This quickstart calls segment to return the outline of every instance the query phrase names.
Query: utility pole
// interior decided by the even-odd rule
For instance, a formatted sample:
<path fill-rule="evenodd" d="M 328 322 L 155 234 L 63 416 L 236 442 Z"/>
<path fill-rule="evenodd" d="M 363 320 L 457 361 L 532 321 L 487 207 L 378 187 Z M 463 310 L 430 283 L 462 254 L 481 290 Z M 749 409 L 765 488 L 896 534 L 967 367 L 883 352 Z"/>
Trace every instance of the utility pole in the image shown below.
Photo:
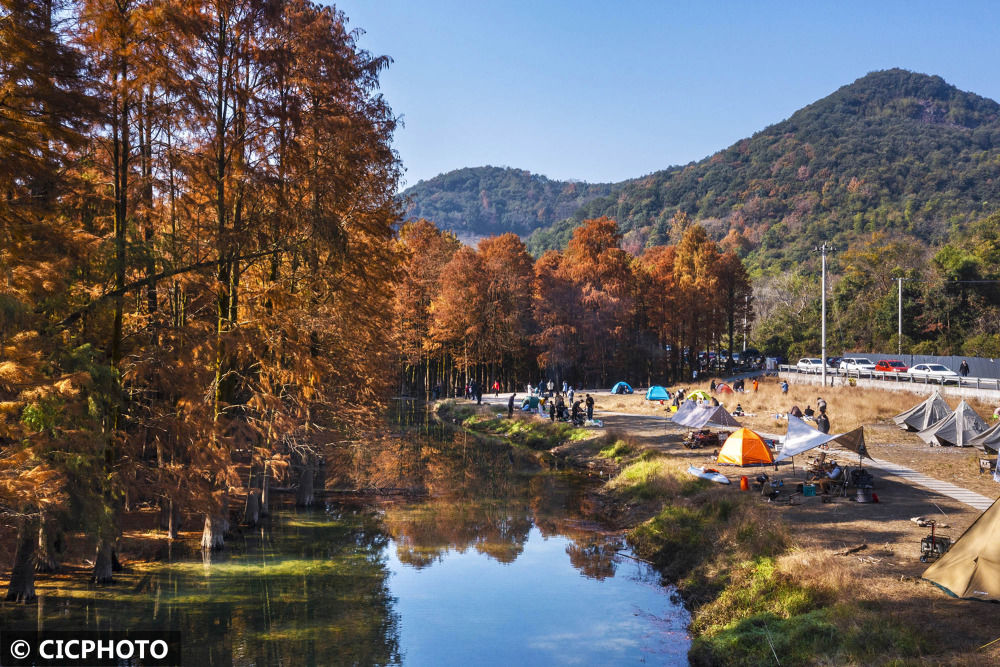
<path fill-rule="evenodd" d="M 827 367 L 826 338 L 826 259 L 828 250 L 833 250 L 829 248 L 825 242 L 817 249 L 821 253 L 822 263 L 821 286 L 821 363 L 822 385 L 826 387 Z"/>
<path fill-rule="evenodd" d="M 747 348 L 747 313 L 748 309 L 749 295 L 745 296 L 745 304 L 743 328 L 743 345 L 742 347 L 744 354 Z M 745 364 L 745 359 L 741 362 Z"/>
<path fill-rule="evenodd" d="M 897 279 L 898 289 L 898 348 L 897 353 L 901 358 L 902 354 L 901 350 L 902 348 L 902 283 L 903 279 L 901 277 Z"/>

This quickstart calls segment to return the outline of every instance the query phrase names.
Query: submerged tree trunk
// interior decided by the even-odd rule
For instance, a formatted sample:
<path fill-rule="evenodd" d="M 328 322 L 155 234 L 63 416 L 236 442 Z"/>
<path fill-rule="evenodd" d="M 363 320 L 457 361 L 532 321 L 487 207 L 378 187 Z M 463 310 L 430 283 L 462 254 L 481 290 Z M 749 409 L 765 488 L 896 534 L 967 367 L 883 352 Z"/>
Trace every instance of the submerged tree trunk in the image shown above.
<path fill-rule="evenodd" d="M 303 467 L 298 486 L 296 498 L 296 504 L 301 507 L 311 507 L 314 503 L 314 478 L 315 466 L 312 455 L 305 455 Z"/>
<path fill-rule="evenodd" d="M 260 520 L 261 493 L 258 489 L 253 489 L 248 492 L 245 514 L 245 521 L 246 525 L 253 527 L 257 525 Z"/>
<path fill-rule="evenodd" d="M 260 516 L 265 517 L 269 515 L 269 469 L 268 462 L 265 461 L 262 479 L 262 486 L 260 504 Z"/>
<path fill-rule="evenodd" d="M 223 548 L 224 544 L 224 536 L 228 528 L 228 521 L 221 515 L 206 514 L 201 543 L 202 550 L 218 550 Z"/>
<path fill-rule="evenodd" d="M 93 583 L 100 585 L 109 584 L 113 582 L 113 576 L 112 572 L 113 564 L 113 543 L 108 539 L 102 537 L 98 539 L 96 550 L 93 574 Z"/>
<path fill-rule="evenodd" d="M 26 603 L 36 601 L 36 596 L 34 584 L 36 547 L 38 536 L 38 527 L 35 522 L 24 519 L 18 529 L 16 553 L 5 600 L 11 602 Z"/>
<path fill-rule="evenodd" d="M 38 538 L 38 548 L 35 567 L 36 572 L 45 573 L 53 573 L 59 570 L 58 556 L 63 552 L 64 536 L 60 526 L 51 518 L 43 515 L 39 525 Z"/>

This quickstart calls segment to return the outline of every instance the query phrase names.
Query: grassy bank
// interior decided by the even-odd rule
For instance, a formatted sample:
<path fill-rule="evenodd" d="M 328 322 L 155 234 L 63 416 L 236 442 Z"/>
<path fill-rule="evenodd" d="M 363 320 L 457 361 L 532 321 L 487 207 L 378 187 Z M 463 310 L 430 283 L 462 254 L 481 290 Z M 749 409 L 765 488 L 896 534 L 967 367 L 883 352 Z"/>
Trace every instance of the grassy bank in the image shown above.
<path fill-rule="evenodd" d="M 741 493 L 736 485 L 723 486 L 687 475 L 686 464 L 648 450 L 626 460 L 621 473 L 607 484 L 606 491 L 632 512 L 651 516 L 630 530 L 627 538 L 637 553 L 660 569 L 666 581 L 675 584 L 691 611 L 693 641 L 689 657 L 693 665 L 824 664 L 885 664 L 918 660 L 930 650 L 930 633 L 916 632 L 903 616 L 895 615 L 891 600 L 880 599 L 877 591 L 869 590 L 861 577 L 831 553 L 800 549 L 784 524 L 755 493 Z"/>

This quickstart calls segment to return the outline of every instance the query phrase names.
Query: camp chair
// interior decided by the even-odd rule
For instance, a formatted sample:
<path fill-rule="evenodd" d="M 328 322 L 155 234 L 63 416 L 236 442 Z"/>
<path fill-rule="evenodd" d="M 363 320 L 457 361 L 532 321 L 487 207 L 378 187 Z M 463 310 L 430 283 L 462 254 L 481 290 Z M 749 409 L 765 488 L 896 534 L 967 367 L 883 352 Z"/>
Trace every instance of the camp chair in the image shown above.
<path fill-rule="evenodd" d="M 979 457 L 979 470 L 980 474 L 985 473 L 992 473 L 996 471 L 997 463 L 997 458 Z"/>

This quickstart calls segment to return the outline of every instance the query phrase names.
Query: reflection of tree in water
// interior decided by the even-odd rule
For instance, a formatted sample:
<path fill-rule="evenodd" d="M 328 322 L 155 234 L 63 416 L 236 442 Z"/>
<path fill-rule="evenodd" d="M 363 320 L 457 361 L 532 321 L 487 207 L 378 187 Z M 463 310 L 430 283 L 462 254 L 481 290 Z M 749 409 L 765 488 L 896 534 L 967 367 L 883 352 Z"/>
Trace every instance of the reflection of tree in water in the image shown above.
<path fill-rule="evenodd" d="M 618 552 L 622 547 L 623 543 L 620 537 L 614 536 L 592 535 L 574 537 L 572 542 L 565 548 L 573 566 L 587 577 L 599 580 L 615 576 Z"/>
<path fill-rule="evenodd" d="M 198 554 L 183 561 L 155 566 L 150 572 L 136 576 L 136 583 L 107 589 L 46 592 L 45 606 L 30 611 L 30 618 L 15 619 L 4 610 L 0 616 L 3 627 L 34 627 L 41 622 L 47 630 L 175 629 L 182 633 L 184 665 L 354 664 L 379 665 L 400 663 L 398 619 L 388 587 L 384 551 L 388 541 L 374 512 L 344 509 L 331 518 L 318 510 L 299 514 L 278 512 L 271 530 L 244 535 L 246 550 L 214 558 L 211 567 L 204 567 Z M 44 619 L 39 616 L 43 609 L 53 613 Z"/>

